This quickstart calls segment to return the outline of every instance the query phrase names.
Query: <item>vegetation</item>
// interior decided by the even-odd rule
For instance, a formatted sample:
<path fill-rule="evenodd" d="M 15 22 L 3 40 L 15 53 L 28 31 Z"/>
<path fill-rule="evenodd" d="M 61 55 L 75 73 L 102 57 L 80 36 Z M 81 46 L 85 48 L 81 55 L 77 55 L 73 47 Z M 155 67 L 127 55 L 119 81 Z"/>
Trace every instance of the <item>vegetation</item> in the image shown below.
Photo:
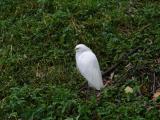
<path fill-rule="evenodd" d="M 54 119 L 63 120 L 88 120 L 92 119 L 99 120 L 156 120 L 160 119 L 159 100 L 155 101 L 151 99 L 153 95 L 160 86 L 160 8 L 160 2 L 152 0 L 123 0 L 119 1 L 115 0 L 27 0 L 0 0 L 0 7 L 0 82 L 0 119 L 17 119 L 28 120 L 37 119 L 50 120 Z M 80 92 L 80 89 L 85 79 L 76 71 L 74 47 L 79 43 L 83 43 L 90 47 L 96 54 L 100 64 L 101 69 L 105 70 L 119 61 L 120 56 L 130 50 L 139 47 L 144 48 L 126 58 L 122 64 L 117 67 L 112 84 L 101 91 L 101 99 L 97 101 L 94 93 L 90 93 L 90 96 L 86 98 L 87 95 Z M 126 94 L 124 90 L 128 85 L 133 89 L 133 93 Z"/>

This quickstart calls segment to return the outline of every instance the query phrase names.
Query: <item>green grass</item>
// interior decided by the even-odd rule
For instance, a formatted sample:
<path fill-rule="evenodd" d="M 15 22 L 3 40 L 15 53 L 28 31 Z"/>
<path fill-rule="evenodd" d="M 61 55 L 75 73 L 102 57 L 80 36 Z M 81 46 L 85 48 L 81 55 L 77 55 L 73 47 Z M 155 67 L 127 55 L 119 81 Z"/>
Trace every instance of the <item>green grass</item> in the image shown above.
<path fill-rule="evenodd" d="M 30 0 L 26 1 L 18 0 L 1 0 L 0 3 L 0 87 L 0 119 L 21 119 L 25 120 L 32 119 L 39 119 L 49 120 L 56 119 L 61 120 L 65 119 L 70 120 L 88 120 L 92 119 L 101 120 L 156 120 L 160 119 L 159 101 L 152 101 L 151 98 L 154 92 L 153 87 L 158 88 L 160 79 L 160 63 L 156 62 L 160 56 L 160 2 L 152 0 L 138 0 L 134 1 L 130 0 L 88 0 L 84 1 L 80 0 Z M 85 80 L 76 69 L 74 47 L 79 43 L 83 43 L 90 47 L 96 54 L 102 70 L 106 69 L 119 61 L 119 57 L 124 53 L 139 46 L 144 49 L 130 56 L 128 60 L 124 60 L 124 65 L 120 65 L 117 69 L 114 77 L 113 84 L 102 90 L 102 95 L 100 101 L 96 101 L 95 95 L 91 93 L 88 99 L 85 99 L 86 95 L 79 92 L 81 86 Z M 129 86 L 134 89 L 134 93 L 129 95 L 124 93 L 125 86 Z M 125 67 L 128 63 L 132 63 L 132 67 L 127 71 Z M 153 80 L 156 80 L 156 86 L 153 85 Z"/>

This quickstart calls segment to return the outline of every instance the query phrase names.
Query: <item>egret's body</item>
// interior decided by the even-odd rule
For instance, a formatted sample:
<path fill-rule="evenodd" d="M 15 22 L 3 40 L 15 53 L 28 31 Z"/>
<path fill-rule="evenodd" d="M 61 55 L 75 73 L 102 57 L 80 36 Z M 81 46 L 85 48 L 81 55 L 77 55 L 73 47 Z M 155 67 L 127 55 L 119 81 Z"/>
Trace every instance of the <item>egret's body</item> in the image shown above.
<path fill-rule="evenodd" d="M 94 88 L 98 90 L 101 90 L 99 89 L 103 88 L 102 74 L 101 73 L 98 61 L 95 55 L 91 50 L 91 49 L 84 45 L 85 44 L 80 44 L 75 47 L 76 51 L 76 61 L 77 67 L 81 74 L 85 77 L 88 82 L 89 86 Z"/>

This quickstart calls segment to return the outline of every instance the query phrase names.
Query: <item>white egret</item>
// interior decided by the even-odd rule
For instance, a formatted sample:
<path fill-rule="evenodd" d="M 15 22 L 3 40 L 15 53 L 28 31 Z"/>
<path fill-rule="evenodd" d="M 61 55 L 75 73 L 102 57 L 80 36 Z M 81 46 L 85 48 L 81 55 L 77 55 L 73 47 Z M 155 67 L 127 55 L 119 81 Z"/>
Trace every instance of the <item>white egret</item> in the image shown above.
<path fill-rule="evenodd" d="M 99 65 L 96 55 L 92 52 L 92 50 L 83 44 L 79 44 L 75 47 L 76 53 L 76 64 L 78 69 L 84 78 L 88 81 L 88 85 L 91 87 L 96 88 L 94 89 L 99 90 L 104 87 L 102 79 L 102 76 Z"/>

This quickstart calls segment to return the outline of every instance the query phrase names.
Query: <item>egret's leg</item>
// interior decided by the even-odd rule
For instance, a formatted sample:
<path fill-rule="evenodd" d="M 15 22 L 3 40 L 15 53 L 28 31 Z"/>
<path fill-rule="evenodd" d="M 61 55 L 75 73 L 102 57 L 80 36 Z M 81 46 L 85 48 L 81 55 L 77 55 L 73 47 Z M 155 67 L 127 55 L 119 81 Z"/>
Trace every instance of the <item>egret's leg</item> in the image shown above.
<path fill-rule="evenodd" d="M 100 90 L 96 90 L 96 98 L 98 102 L 100 100 L 101 92 Z"/>

